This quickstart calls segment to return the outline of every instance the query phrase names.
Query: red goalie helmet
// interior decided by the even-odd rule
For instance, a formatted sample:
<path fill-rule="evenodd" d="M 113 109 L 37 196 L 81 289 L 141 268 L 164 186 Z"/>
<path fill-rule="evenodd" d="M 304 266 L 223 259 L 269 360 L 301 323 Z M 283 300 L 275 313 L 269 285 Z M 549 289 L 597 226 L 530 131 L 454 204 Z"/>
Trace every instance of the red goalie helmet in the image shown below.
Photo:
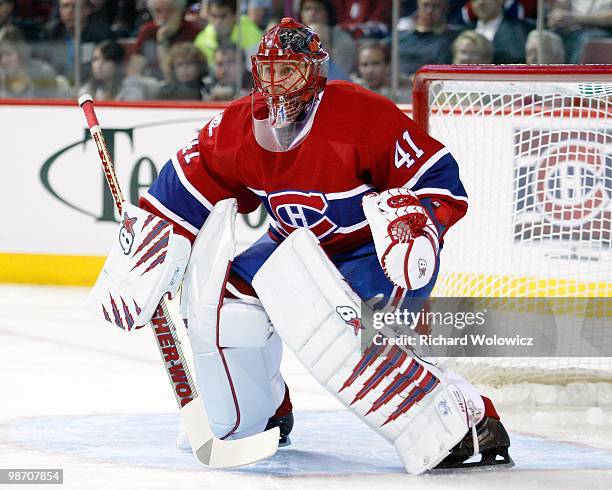
<path fill-rule="evenodd" d="M 258 53 L 252 56 L 252 73 L 257 90 L 265 97 L 269 110 L 268 121 L 273 128 L 281 128 L 295 121 L 305 108 L 307 114 L 310 107 L 307 107 L 326 86 L 329 55 L 322 47 L 318 36 L 312 29 L 289 18 L 283 18 L 281 22 L 265 33 L 259 45 Z"/>

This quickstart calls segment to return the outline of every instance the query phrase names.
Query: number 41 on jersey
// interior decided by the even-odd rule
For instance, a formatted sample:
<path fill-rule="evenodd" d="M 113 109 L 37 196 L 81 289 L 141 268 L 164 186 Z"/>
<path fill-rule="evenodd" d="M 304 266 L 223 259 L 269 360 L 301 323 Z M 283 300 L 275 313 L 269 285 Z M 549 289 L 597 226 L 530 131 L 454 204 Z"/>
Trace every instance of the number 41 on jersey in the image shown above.
<path fill-rule="evenodd" d="M 404 150 L 400 144 L 401 140 L 396 141 L 395 154 L 395 165 L 398 169 L 404 165 L 409 167 L 414 163 L 414 159 L 408 152 Z M 425 152 L 417 146 L 412 139 L 408 131 L 407 130 L 403 132 L 402 138 L 408 145 L 414 154 L 414 158 L 420 158 Z"/>

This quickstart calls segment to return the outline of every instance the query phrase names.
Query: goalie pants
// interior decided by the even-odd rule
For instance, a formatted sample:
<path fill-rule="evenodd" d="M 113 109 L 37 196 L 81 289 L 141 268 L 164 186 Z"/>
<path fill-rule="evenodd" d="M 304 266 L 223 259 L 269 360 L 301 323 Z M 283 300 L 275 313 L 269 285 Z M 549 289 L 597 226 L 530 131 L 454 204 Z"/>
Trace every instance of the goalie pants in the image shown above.
<path fill-rule="evenodd" d="M 330 257 L 332 261 L 346 280 L 363 301 L 367 302 L 372 309 L 379 310 L 389 307 L 413 310 L 419 310 L 423 300 L 429 297 L 437 278 L 437 269 L 432 279 L 425 287 L 415 290 L 405 290 L 394 285 L 385 275 L 379 263 L 373 242 L 368 242 L 350 251 Z M 243 294 L 250 295 L 255 294 L 250 285 L 255 274 L 279 244 L 266 234 L 241 254 L 235 258 L 231 271 L 229 291 L 239 297 Z"/>

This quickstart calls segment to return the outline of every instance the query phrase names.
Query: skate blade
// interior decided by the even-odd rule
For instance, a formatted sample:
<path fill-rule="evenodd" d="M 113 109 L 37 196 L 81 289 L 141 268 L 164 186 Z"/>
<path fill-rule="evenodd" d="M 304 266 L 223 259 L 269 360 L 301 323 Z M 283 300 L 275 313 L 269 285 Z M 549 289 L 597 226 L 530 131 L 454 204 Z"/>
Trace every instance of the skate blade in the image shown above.
<path fill-rule="evenodd" d="M 509 469 L 515 466 L 515 463 L 509 455 L 504 459 L 486 462 L 484 460 L 473 462 L 465 462 L 458 465 L 441 468 L 435 468 L 428 471 L 428 473 L 433 475 L 438 474 L 448 474 L 472 472 L 481 472 L 496 471 L 499 469 Z"/>

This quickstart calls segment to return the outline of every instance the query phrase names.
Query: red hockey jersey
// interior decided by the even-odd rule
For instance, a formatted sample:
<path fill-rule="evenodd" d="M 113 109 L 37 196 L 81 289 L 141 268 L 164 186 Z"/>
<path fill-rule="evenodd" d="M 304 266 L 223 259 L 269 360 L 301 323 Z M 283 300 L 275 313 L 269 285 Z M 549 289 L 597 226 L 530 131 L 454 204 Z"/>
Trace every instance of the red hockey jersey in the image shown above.
<path fill-rule="evenodd" d="M 371 239 L 370 231 L 361 206 L 362 197 L 368 192 L 403 187 L 413 190 L 434 217 L 442 234 L 467 211 L 467 196 L 460 179 L 456 161 L 442 144 L 426 134 L 390 100 L 349 82 L 330 82 L 326 87 L 311 130 L 306 139 L 290 151 L 277 153 L 265 150 L 256 142 L 252 129 L 252 102 L 250 96 L 235 101 L 203 127 L 198 138 L 180 150 L 168 161 L 151 187 L 141 200 L 141 206 L 174 222 L 180 232 L 193 239 L 216 202 L 229 197 L 237 198 L 240 212 L 249 213 L 263 203 L 271 219 L 270 233 L 278 242 L 299 227 L 309 228 L 320 240 L 329 255 L 349 250 Z M 265 106 L 264 98 L 255 94 L 255 109 Z"/>

